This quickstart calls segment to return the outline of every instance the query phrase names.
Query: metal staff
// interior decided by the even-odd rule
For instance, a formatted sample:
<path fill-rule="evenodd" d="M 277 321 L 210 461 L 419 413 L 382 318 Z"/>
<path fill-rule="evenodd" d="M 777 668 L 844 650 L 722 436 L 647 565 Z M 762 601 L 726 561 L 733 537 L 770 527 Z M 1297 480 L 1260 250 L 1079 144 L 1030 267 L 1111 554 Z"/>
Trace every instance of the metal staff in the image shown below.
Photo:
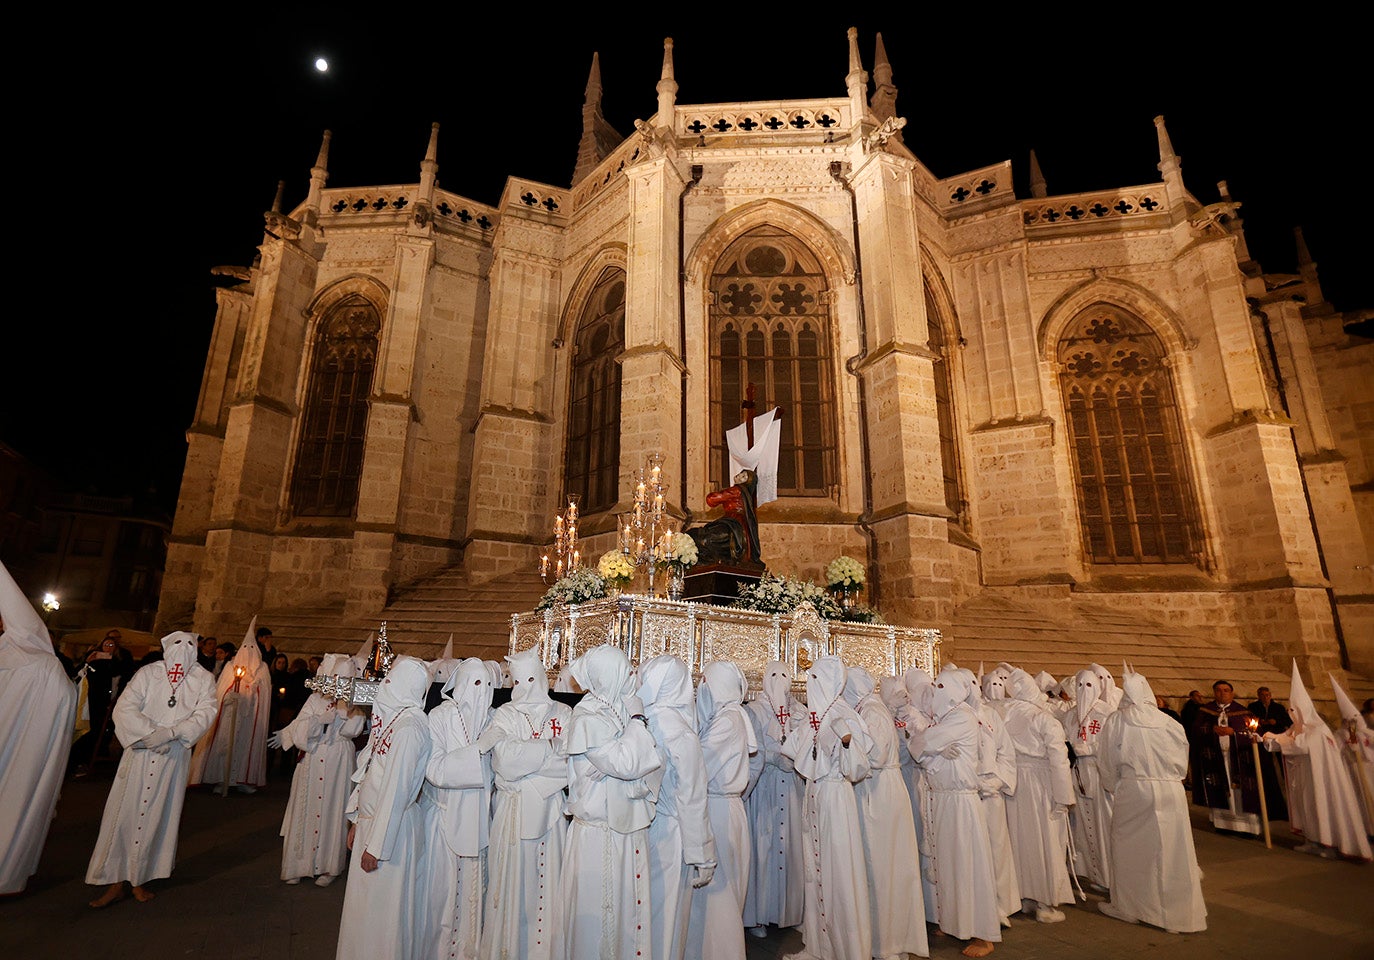
<path fill-rule="evenodd" d="M 1248 722 L 1256 774 L 1264 839 L 1266 848 L 1272 850 L 1272 843 L 1270 825 L 1267 808 L 1267 803 L 1257 734 L 1258 722 L 1257 718 L 1251 718 Z"/>

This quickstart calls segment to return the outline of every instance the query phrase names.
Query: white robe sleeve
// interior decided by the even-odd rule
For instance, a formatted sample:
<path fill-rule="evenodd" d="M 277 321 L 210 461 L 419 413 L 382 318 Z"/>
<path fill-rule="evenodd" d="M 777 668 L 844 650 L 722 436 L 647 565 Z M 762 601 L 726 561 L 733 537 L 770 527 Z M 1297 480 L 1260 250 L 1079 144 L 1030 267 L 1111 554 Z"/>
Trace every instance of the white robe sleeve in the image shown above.
<path fill-rule="evenodd" d="M 213 677 L 209 672 L 193 667 L 191 674 L 186 682 L 193 685 L 190 692 L 195 698 L 192 712 L 172 726 L 176 735 L 187 747 L 191 747 L 207 733 L 214 724 L 219 708 L 219 702 Z"/>
<path fill-rule="evenodd" d="M 585 756 L 595 769 L 604 775 L 624 780 L 635 780 L 640 779 L 660 768 L 662 764 L 655 748 L 652 735 L 641 722 L 632 719 L 621 736 L 586 751 Z"/>
<path fill-rule="evenodd" d="M 152 672 L 145 666 L 135 674 L 121 696 L 116 700 L 112 716 L 114 721 L 116 737 L 126 750 L 156 730 L 157 724 L 143 712 L 152 679 Z"/>
<path fill-rule="evenodd" d="M 714 836 L 710 825 L 707 794 L 708 779 L 704 756 L 698 735 L 683 723 L 680 729 L 665 730 L 665 748 L 677 773 L 676 803 L 683 848 L 683 860 L 689 865 L 714 864 L 716 860 Z"/>
<path fill-rule="evenodd" d="M 462 745 L 453 742 L 452 732 L 443 714 L 447 712 L 436 709 L 429 716 L 432 747 L 426 770 L 426 779 L 437 787 L 453 789 L 467 789 L 480 788 L 486 784 L 486 773 L 482 760 L 481 750 L 476 744 Z"/>

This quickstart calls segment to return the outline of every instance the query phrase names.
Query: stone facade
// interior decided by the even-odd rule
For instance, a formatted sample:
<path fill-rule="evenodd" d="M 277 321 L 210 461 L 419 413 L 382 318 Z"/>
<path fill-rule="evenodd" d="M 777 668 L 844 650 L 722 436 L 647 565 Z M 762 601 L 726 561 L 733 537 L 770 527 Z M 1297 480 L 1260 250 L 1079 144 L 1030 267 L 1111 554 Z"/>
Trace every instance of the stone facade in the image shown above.
<path fill-rule="evenodd" d="M 534 566 L 564 492 L 574 339 L 589 293 L 609 269 L 624 276 L 624 346 L 619 362 L 619 502 L 583 518 L 590 546 L 606 547 L 645 456 L 661 452 L 674 515 L 702 517 L 716 478 L 711 461 L 713 274 L 731 247 L 763 230 L 782 231 L 821 265 L 832 444 L 827 495 L 784 497 L 759 509 L 765 557 L 772 569 L 818 579 L 840 552 L 867 559 L 873 598 L 893 622 L 948 627 L 960 604 L 986 587 L 1024 592 L 1029 603 L 1091 592 L 1110 605 L 1204 628 L 1281 666 L 1296 655 L 1306 670 L 1374 669 L 1374 590 L 1368 564 L 1374 536 L 1374 343 L 1351 335 L 1323 297 L 1309 257 L 1299 277 L 1269 276 L 1249 258 L 1236 203 L 1203 203 L 1190 192 L 1160 117 L 1160 181 L 1079 195 L 1015 197 L 1008 163 L 939 180 L 903 145 L 890 69 L 880 49 L 873 97 L 852 33 L 846 96 L 823 100 L 678 106 L 668 46 L 656 114 L 619 142 L 601 117 L 595 65 L 575 183 L 569 187 L 512 179 L 494 208 L 439 188 L 437 124 L 415 185 L 327 188 L 327 138 L 300 207 L 270 212 L 258 259 L 221 293 L 162 592 L 162 623 L 227 635 L 262 610 L 311 608 L 358 619 L 380 615 L 394 589 L 460 563 L 474 584 Z M 1076 381 L 1097 360 L 1062 356 L 1062 345 L 1098 312 L 1135 331 L 1112 364 L 1153 363 L 1154 383 L 1136 442 L 1150 446 L 1158 490 L 1181 490 L 1158 529 L 1186 553 L 1158 562 L 1139 523 L 1100 521 L 1085 513 L 1091 452 L 1069 421 Z M 315 359 L 324 324 L 343 303 L 365 303 L 381 317 L 352 506 L 328 516 L 304 511 L 296 492 L 305 415 L 321 399 Z"/>

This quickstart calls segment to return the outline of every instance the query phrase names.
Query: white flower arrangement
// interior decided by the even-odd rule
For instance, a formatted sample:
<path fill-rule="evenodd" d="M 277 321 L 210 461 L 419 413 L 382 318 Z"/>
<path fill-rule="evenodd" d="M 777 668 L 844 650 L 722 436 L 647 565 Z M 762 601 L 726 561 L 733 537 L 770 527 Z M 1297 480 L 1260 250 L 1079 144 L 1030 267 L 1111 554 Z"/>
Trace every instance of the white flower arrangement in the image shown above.
<path fill-rule="evenodd" d="M 600 575 L 608 585 L 623 586 L 631 582 L 635 574 L 635 568 L 628 557 L 618 550 L 610 550 L 603 554 L 598 561 L 597 568 Z"/>
<path fill-rule="evenodd" d="M 598 572 L 583 566 L 554 583 L 536 605 L 535 609 L 541 611 L 558 604 L 570 605 L 606 597 L 606 581 Z"/>
<path fill-rule="evenodd" d="M 696 542 L 687 534 L 679 532 L 672 535 L 669 550 L 659 561 L 660 566 L 666 568 L 678 567 L 681 571 L 696 565 L 698 558 L 698 552 Z"/>
<path fill-rule="evenodd" d="M 866 573 L 863 565 L 857 560 L 846 555 L 841 555 L 832 560 L 826 569 L 827 584 L 832 588 L 845 587 L 862 589 L 866 580 Z"/>
<path fill-rule="evenodd" d="M 843 619 L 844 613 L 838 603 L 823 589 L 809 581 L 804 581 L 788 576 L 765 573 L 755 584 L 739 586 L 740 598 L 735 601 L 735 606 L 764 612 L 790 614 L 804 602 L 810 602 L 822 618 L 833 620 Z"/>

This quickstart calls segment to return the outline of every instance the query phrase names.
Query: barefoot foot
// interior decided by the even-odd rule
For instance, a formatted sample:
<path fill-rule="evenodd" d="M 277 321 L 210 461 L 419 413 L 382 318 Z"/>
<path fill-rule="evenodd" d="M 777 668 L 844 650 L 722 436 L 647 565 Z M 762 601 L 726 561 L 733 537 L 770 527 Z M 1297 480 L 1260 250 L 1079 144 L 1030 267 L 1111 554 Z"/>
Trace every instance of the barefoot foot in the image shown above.
<path fill-rule="evenodd" d="M 979 958 L 988 956 L 993 952 L 994 948 L 993 944 L 983 939 L 973 938 L 969 943 L 961 952 L 963 956 L 974 958 Z"/>
<path fill-rule="evenodd" d="M 105 892 L 98 898 L 89 902 L 89 906 L 96 909 L 101 909 L 124 898 L 125 894 L 123 881 L 108 886 Z"/>
<path fill-rule="evenodd" d="M 133 886 L 132 891 L 134 898 L 141 903 L 145 903 L 154 899 L 155 894 L 143 886 Z"/>

